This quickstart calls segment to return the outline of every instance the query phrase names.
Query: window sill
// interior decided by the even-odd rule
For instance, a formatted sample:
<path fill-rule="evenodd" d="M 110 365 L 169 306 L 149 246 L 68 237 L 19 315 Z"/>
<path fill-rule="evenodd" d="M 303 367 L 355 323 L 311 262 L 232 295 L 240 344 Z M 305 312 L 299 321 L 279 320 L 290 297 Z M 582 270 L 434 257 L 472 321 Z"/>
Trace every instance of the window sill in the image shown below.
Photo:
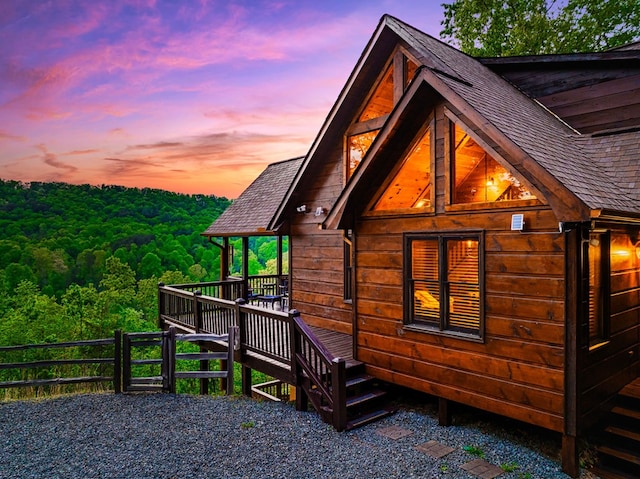
<path fill-rule="evenodd" d="M 426 325 L 412 323 L 403 325 L 403 330 L 412 332 L 423 333 L 464 340 L 479 343 L 484 343 L 484 338 L 481 336 L 473 334 L 446 330 L 442 330 Z"/>
<path fill-rule="evenodd" d="M 502 209 L 532 207 L 535 206 L 545 206 L 537 199 L 526 199 L 524 200 L 514 200 L 490 202 L 466 203 L 460 203 L 445 205 L 445 212 L 467 212 L 472 210 Z"/>

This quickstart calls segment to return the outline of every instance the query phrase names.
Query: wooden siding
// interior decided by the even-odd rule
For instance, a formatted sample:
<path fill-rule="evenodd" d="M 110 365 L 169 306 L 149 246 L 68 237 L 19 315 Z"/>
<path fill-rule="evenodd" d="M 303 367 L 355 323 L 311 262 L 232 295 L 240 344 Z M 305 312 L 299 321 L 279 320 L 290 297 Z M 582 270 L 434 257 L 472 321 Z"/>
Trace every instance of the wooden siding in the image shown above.
<path fill-rule="evenodd" d="M 357 247 L 357 358 L 369 365 L 372 373 L 386 380 L 552 429 L 562 432 L 564 404 L 564 239 L 551 212 L 546 210 L 531 212 L 527 231 L 522 233 L 506 231 L 504 226 L 510 223 L 511 212 L 488 212 L 465 215 L 387 219 L 365 219 L 358 224 L 356 241 Z M 426 232 L 449 231 L 459 222 L 467 229 L 482 229 L 485 233 L 485 340 L 480 342 L 407 329 L 403 325 L 403 231 Z"/>
<path fill-rule="evenodd" d="M 325 219 L 325 215 L 315 216 L 316 208 L 321 207 L 329 210 L 343 187 L 344 168 L 342 161 L 342 148 L 340 144 L 327 159 L 315 176 L 314 182 L 303 189 L 304 194 L 299 196 L 297 204 L 305 204 L 309 213 L 295 215 L 292 219 L 290 239 L 292 283 L 290 293 L 291 307 L 302 311 L 306 324 L 352 335 L 352 305 L 344 301 L 343 250 L 343 231 L 329 231 L 319 229 L 319 225 Z"/>
<path fill-rule="evenodd" d="M 574 128 L 583 133 L 591 133 L 605 130 L 631 127 L 640 125 L 640 75 L 637 65 L 629 61 L 625 66 L 618 68 L 590 68 L 583 64 L 554 69 L 550 64 L 548 69 L 539 70 L 539 64 L 533 69 L 524 68 L 500 73 L 531 96 L 535 98 Z"/>

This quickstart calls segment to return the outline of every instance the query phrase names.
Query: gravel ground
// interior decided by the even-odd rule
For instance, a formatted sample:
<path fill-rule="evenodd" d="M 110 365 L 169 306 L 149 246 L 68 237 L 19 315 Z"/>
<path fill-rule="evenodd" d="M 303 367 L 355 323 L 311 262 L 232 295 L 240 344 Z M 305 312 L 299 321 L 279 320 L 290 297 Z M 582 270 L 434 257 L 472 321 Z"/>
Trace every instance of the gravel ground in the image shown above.
<path fill-rule="evenodd" d="M 510 464 L 518 467 L 514 471 L 501 473 L 500 478 L 568 478 L 561 471 L 558 457 L 559 441 L 519 423 L 504 421 L 499 423 L 467 414 L 458 417 L 450 427 L 438 427 L 434 406 L 406 404 L 393 416 L 350 432 L 338 433 L 320 420 L 317 414 L 296 412 L 293 405 L 252 400 L 247 398 L 159 394 L 121 395 L 106 393 L 63 396 L 44 400 L 0 403 L 0 479 L 114 478 L 143 479 L 214 478 L 218 479 L 293 478 L 387 479 L 398 478 L 473 478 L 459 467 L 477 458 L 463 448 L 471 446 L 483 451 L 485 460 L 496 466 Z M 452 447 L 454 451 L 440 459 L 435 459 L 415 448 L 430 440 Z M 411 433 L 395 441 L 379 433 L 392 425 Z M 595 477 L 584 471 L 580 478 Z"/>

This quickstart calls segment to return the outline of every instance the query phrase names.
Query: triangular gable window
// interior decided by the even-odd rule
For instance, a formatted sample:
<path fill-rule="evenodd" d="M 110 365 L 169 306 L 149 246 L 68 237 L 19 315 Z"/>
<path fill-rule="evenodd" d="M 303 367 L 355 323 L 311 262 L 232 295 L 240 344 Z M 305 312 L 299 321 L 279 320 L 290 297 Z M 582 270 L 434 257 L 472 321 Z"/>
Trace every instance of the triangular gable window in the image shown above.
<path fill-rule="evenodd" d="M 378 84 L 359 117 L 357 122 L 362 122 L 387 115 L 392 111 L 394 105 L 393 88 L 393 62 L 387 69 L 382 79 Z"/>
<path fill-rule="evenodd" d="M 402 51 L 398 49 L 378 82 L 372 91 L 357 118 L 347 131 L 346 152 L 346 178 L 349 179 L 366 154 L 389 115 L 414 76 L 418 68 L 418 64 L 412 60 Z"/>
<path fill-rule="evenodd" d="M 416 208 L 431 208 L 431 195 L 432 185 L 431 181 L 432 171 L 432 130 L 431 125 L 406 157 L 398 170 L 374 206 L 372 211 L 383 211 Z"/>
<path fill-rule="evenodd" d="M 464 130 L 457 124 L 452 122 L 451 146 L 453 175 L 453 203 L 463 204 L 474 203 L 501 202 L 517 200 L 532 200 L 536 198 L 520 180 L 514 176 L 491 156 Z"/>

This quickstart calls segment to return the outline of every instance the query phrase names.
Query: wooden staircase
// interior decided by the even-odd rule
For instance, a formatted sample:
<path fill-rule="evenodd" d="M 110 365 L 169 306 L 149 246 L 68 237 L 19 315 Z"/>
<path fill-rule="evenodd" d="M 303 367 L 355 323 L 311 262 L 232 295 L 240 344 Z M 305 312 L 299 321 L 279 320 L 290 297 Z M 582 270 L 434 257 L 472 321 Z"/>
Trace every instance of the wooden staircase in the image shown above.
<path fill-rule="evenodd" d="M 395 408 L 386 405 L 387 393 L 373 376 L 366 374 L 363 363 L 356 361 L 349 361 L 346 367 L 346 379 L 344 387 L 346 392 L 346 425 L 343 430 L 349 430 L 360 427 L 388 416 L 395 412 Z M 317 388 L 310 387 L 308 390 L 309 398 L 314 407 L 320 414 L 324 422 L 334 425 L 334 409 L 324 401 L 323 396 Z"/>
<path fill-rule="evenodd" d="M 602 479 L 625 479 L 640 478 L 640 378 L 621 389 L 615 400 L 615 404 L 607 418 L 606 422 L 597 432 L 594 438 L 599 459 L 598 465 L 591 470 Z"/>
<path fill-rule="evenodd" d="M 347 399 L 346 403 L 347 411 L 347 423 L 346 430 L 350 430 L 365 425 L 383 418 L 395 412 L 395 408 L 387 405 L 388 394 L 380 385 L 374 377 L 367 374 L 365 372 L 363 363 L 355 362 L 347 367 L 347 378 L 346 383 Z"/>

